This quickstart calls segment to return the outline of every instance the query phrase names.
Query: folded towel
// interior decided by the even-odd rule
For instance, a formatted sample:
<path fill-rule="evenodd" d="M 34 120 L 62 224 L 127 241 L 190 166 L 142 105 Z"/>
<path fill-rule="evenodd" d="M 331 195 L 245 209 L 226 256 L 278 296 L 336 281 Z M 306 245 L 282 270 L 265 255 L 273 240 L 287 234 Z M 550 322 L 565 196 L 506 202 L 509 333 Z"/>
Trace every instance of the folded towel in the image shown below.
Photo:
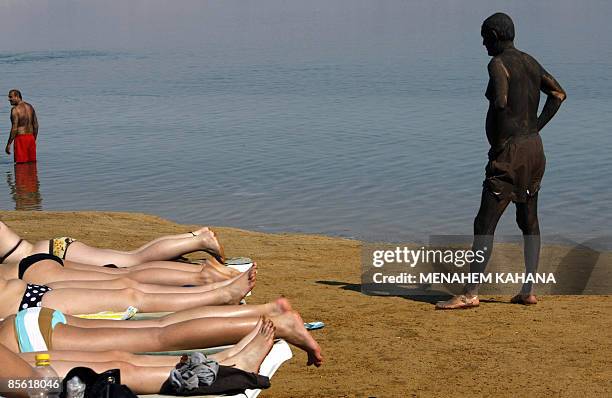
<path fill-rule="evenodd" d="M 77 317 L 88 319 L 118 320 L 126 320 L 130 319 L 135 316 L 138 311 L 135 307 L 130 306 L 123 312 L 119 312 L 105 311 L 97 313 L 74 315 Z"/>

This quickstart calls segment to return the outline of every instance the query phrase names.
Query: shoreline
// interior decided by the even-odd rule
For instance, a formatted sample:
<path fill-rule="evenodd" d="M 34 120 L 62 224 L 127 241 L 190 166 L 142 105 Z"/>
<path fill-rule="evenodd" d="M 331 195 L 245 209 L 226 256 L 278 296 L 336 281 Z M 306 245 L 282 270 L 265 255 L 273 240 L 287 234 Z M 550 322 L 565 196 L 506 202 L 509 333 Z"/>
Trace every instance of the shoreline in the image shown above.
<path fill-rule="evenodd" d="M 284 294 L 307 321 L 325 321 L 326 328 L 312 332 L 323 349 L 325 362 L 320 369 L 306 368 L 306 354 L 293 348 L 294 358 L 279 369 L 272 381 L 272 387 L 261 395 L 267 397 L 390 396 L 502 396 L 604 396 L 612 392 L 612 371 L 608 365 L 612 352 L 612 296 L 543 296 L 539 304 L 532 307 L 508 305 L 508 296 L 488 296 L 480 308 L 456 312 L 434 311 L 432 303 L 396 296 L 368 296 L 361 293 L 361 241 L 318 235 L 285 233 L 275 234 L 213 226 L 224 245 L 228 256 L 249 256 L 259 263 L 258 281 L 249 303 L 263 303 Z M 131 249 L 157 236 L 188 231 L 195 226 L 177 224 L 159 217 L 139 213 L 86 211 L 82 212 L 0 211 L 0 219 L 28 240 L 40 240 L 65 235 L 102 247 Z M 516 264 L 514 256 L 498 251 L 501 260 Z"/>

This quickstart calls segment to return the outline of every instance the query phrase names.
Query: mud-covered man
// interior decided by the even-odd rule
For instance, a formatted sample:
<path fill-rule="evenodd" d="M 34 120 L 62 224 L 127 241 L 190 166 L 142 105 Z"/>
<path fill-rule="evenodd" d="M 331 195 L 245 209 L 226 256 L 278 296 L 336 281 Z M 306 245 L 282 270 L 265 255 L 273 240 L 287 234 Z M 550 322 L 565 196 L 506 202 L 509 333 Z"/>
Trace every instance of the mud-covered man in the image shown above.
<path fill-rule="evenodd" d="M 553 117 L 567 96 L 557 81 L 532 57 L 514 47 L 514 23 L 507 14 L 497 13 L 484 20 L 481 30 L 484 45 L 492 58 L 488 65 L 489 83 L 485 94 L 489 104 L 486 120 L 486 134 L 490 145 L 489 160 L 486 167 L 480 208 L 474 222 L 474 250 L 485 250 L 485 261 L 471 263 L 470 272 L 479 273 L 484 271 L 491 254 L 494 234 L 497 223 L 511 201 L 516 204 L 516 221 L 523 234 L 524 242 L 524 256 L 526 273 L 536 273 L 538 265 L 540 250 L 540 233 L 537 212 L 538 193 L 545 168 L 545 157 L 539 132 Z M 477 284 L 467 284 L 463 293 L 436 305 L 437 309 L 450 309 L 474 307 L 479 305 Z M 527 283 L 513 299 L 512 303 L 537 304 L 532 284 Z M 542 113 L 537 114 L 541 91 L 548 95 Z"/>
<path fill-rule="evenodd" d="M 5 149 L 6 153 L 10 155 L 11 151 L 11 144 L 14 144 L 14 159 L 15 163 L 36 162 L 36 141 L 38 134 L 38 122 L 34 108 L 23 100 L 20 90 L 13 89 L 9 91 L 8 98 L 12 107 L 11 112 L 11 128 L 9 138 Z"/>

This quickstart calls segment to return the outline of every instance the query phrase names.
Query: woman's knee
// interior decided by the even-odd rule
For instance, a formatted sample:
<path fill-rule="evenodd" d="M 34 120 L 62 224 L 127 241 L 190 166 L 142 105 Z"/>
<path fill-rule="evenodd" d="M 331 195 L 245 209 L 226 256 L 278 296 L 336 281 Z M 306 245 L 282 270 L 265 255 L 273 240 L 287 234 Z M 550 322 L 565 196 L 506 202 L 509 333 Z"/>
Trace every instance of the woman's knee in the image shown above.
<path fill-rule="evenodd" d="M 137 307 L 141 306 L 141 304 L 144 300 L 146 294 L 140 290 L 130 287 L 128 287 L 121 289 L 120 293 L 121 297 L 125 300 L 126 307 L 129 305 Z"/>
<path fill-rule="evenodd" d="M 173 345 L 174 338 L 173 337 L 166 327 L 160 327 L 156 328 L 148 328 L 148 334 L 147 339 L 154 344 L 157 350 L 168 350 L 174 348 Z"/>
<path fill-rule="evenodd" d="M 128 377 L 131 378 L 136 374 L 137 370 L 137 366 L 130 363 L 126 361 L 118 360 L 113 360 L 111 361 L 105 362 L 101 364 L 105 369 L 103 370 L 115 369 L 119 369 L 123 378 L 127 379 Z"/>
<path fill-rule="evenodd" d="M 114 361 L 123 362 L 132 362 L 132 358 L 134 354 L 125 351 L 115 350 L 110 350 L 101 352 L 95 354 L 95 356 L 105 362 L 110 362 Z"/>
<path fill-rule="evenodd" d="M 123 288 L 131 288 L 136 290 L 140 290 L 140 283 L 126 276 L 121 277 L 114 280 L 118 282 L 116 283 L 121 286 Z"/>

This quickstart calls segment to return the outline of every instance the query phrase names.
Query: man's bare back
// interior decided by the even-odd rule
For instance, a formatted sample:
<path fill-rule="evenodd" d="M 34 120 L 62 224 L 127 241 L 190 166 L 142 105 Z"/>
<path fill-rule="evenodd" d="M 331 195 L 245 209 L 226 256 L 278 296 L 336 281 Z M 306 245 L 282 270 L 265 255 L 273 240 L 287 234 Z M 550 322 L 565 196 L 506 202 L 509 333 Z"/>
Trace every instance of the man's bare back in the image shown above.
<path fill-rule="evenodd" d="M 36 115 L 33 107 L 28 103 L 22 101 L 17 105 L 12 108 L 11 115 L 11 119 L 16 121 L 16 127 L 15 125 L 16 134 L 33 134 L 36 138 L 38 131 L 38 127 L 36 119 Z"/>
<path fill-rule="evenodd" d="M 9 91 L 8 99 L 12 106 L 11 113 L 11 128 L 9 138 L 5 150 L 7 154 L 11 154 L 11 146 L 14 142 L 15 150 L 15 162 L 18 163 L 36 161 L 36 141 L 38 134 L 38 122 L 34 108 L 29 104 L 22 100 L 21 92 L 14 89 Z"/>

